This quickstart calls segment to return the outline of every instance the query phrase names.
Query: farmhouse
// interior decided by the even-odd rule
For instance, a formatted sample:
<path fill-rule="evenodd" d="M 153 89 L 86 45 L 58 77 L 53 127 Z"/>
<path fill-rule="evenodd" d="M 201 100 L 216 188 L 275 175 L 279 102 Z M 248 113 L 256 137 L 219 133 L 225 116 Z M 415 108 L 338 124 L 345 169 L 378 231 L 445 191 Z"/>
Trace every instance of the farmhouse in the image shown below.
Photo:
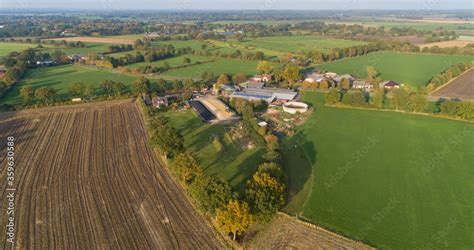
<path fill-rule="evenodd" d="M 356 79 L 352 75 L 346 74 L 345 75 L 337 76 L 333 78 L 334 81 L 339 84 L 340 83 L 345 79 L 347 79 L 350 83 L 354 83 L 352 82 Z"/>
<path fill-rule="evenodd" d="M 398 82 L 392 81 L 383 81 L 385 82 L 381 82 L 379 86 L 381 88 L 389 89 L 398 88 L 400 87 L 400 84 L 396 83 Z"/>
<path fill-rule="evenodd" d="M 249 79 L 249 81 L 260 82 L 267 82 L 271 81 L 272 77 L 272 75 L 268 74 L 265 74 L 261 75 L 256 75 Z"/>
<path fill-rule="evenodd" d="M 316 82 L 320 83 L 322 81 L 326 79 L 326 77 L 322 74 L 314 72 L 315 73 L 308 74 L 305 79 L 304 81 L 312 83 Z"/>
<path fill-rule="evenodd" d="M 152 106 L 156 108 L 167 107 L 169 104 L 168 98 L 166 97 L 161 97 L 157 96 L 152 98 Z"/>
<path fill-rule="evenodd" d="M 71 62 L 78 62 L 83 61 L 87 58 L 85 57 L 80 54 L 75 54 L 73 55 L 69 55 L 68 58 Z"/>

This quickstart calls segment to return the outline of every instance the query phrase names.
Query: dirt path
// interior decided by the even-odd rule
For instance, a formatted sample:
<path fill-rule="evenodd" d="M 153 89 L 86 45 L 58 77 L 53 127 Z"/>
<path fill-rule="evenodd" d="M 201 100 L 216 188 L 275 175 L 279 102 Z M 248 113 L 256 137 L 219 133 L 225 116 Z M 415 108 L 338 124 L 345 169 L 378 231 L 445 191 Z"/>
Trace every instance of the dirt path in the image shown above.
<path fill-rule="evenodd" d="M 136 104 L 129 101 L 118 101 L 111 104 L 82 105 L 0 114 L 0 166 L 6 166 L 6 136 L 16 136 L 16 190 L 15 215 L 16 227 L 15 248 L 22 249 L 209 249 L 214 249 L 223 247 L 214 230 L 206 224 L 189 203 L 182 190 L 173 180 L 166 169 L 161 166 L 152 148 L 148 144 L 142 116 Z M 2 167 L 0 171 L 0 183 L 2 194 L 0 225 L 3 231 L 0 237 L 0 248 L 5 249 L 11 245 L 6 242 L 5 226 L 6 222 L 6 168 Z"/>
<path fill-rule="evenodd" d="M 250 249 L 374 249 L 369 246 L 343 237 L 313 225 L 299 221 L 296 219 L 285 214 L 279 213 L 272 222 L 267 225 L 264 230 L 258 233 L 253 240 L 245 245 L 245 248 Z"/>

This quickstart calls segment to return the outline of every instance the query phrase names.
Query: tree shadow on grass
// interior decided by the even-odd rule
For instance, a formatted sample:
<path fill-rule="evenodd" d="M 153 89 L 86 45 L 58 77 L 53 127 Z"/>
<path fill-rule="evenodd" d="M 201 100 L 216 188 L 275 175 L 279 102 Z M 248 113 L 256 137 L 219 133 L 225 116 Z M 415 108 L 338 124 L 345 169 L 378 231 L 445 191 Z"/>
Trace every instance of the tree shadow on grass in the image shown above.
<path fill-rule="evenodd" d="M 315 165 L 317 157 L 317 152 L 313 143 L 307 139 L 309 137 L 303 132 L 299 132 L 287 141 L 284 143 L 282 151 L 283 155 L 283 165 L 287 178 L 287 193 L 288 207 L 290 211 L 297 209 L 301 209 L 311 191 L 315 173 L 313 167 Z"/>

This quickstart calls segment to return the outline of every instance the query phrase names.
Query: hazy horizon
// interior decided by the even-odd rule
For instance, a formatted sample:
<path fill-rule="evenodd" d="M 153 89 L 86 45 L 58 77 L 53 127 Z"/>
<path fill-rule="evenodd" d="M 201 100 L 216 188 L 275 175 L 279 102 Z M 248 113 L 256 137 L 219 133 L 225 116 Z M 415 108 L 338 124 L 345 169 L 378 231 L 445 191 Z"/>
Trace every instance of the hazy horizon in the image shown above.
<path fill-rule="evenodd" d="M 18 10 L 25 9 L 62 9 L 66 10 L 77 9 L 106 10 L 194 10 L 422 10 L 426 11 L 435 10 L 473 10 L 474 1 L 466 0 L 403 0 L 387 1 L 365 0 L 338 0 L 334 1 L 322 0 L 241 0 L 238 2 L 230 0 L 180 0 L 176 1 L 156 0 L 92 0 L 72 1 L 50 0 L 0 0 L 0 10 L 14 9 Z"/>

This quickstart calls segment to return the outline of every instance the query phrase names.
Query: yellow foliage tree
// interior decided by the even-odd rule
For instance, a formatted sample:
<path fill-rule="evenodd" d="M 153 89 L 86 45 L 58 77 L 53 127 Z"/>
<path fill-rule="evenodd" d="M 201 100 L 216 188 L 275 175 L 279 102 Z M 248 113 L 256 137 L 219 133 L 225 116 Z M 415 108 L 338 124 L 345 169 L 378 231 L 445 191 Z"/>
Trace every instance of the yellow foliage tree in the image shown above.
<path fill-rule="evenodd" d="M 250 209 L 247 203 L 235 200 L 231 200 L 225 208 L 220 209 L 220 208 L 216 210 L 216 219 L 215 224 L 218 229 L 224 232 L 233 234 L 233 240 L 235 240 L 237 235 L 242 235 L 249 227 L 253 221 L 253 217 L 250 212 Z"/>

